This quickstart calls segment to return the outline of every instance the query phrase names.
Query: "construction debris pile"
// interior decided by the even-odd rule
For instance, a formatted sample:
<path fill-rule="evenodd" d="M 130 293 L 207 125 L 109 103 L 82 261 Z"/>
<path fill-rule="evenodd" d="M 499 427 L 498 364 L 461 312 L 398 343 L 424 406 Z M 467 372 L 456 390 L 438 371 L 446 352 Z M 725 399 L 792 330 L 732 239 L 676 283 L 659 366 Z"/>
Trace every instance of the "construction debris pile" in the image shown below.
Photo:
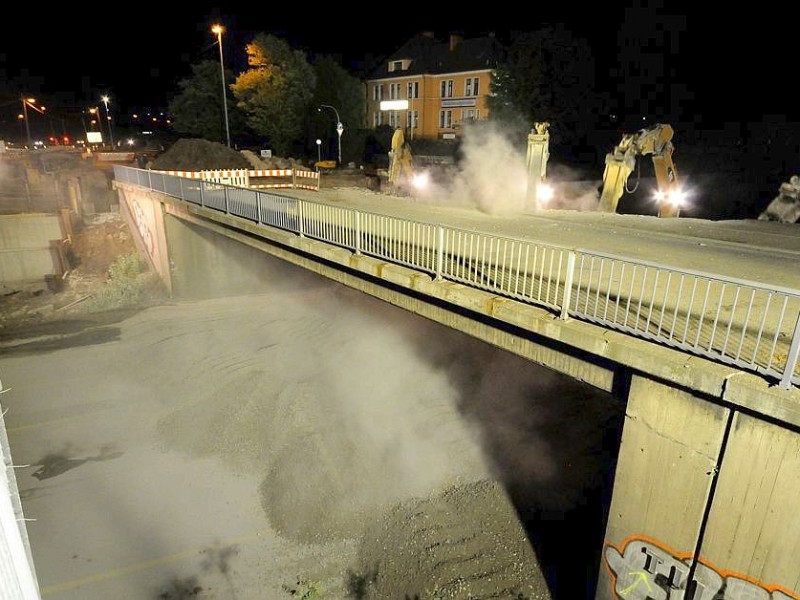
<path fill-rule="evenodd" d="M 201 139 L 181 139 L 176 142 L 166 151 L 155 159 L 150 165 L 150 169 L 169 171 L 194 171 L 224 169 L 247 169 L 252 168 L 248 161 L 241 153 L 222 144 Z"/>
<path fill-rule="evenodd" d="M 795 175 L 790 177 L 789 182 L 781 184 L 778 195 L 757 218 L 760 220 L 777 221 L 783 223 L 796 223 L 800 222 L 800 177 Z"/>

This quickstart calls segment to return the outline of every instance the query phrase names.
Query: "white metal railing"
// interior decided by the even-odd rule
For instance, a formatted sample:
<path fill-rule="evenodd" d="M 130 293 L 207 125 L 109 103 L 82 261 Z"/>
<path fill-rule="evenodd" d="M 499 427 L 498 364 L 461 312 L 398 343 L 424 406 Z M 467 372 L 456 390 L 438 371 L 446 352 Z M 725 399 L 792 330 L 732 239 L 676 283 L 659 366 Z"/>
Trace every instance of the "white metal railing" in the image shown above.
<path fill-rule="evenodd" d="M 429 273 L 437 279 L 447 279 L 552 309 L 563 318 L 578 318 L 777 379 L 783 389 L 800 384 L 797 359 L 800 354 L 800 291 L 584 250 L 507 237 L 304 200 L 211 182 L 186 179 L 123 166 L 115 166 L 115 179 L 159 191 L 185 201 L 312 238 Z"/>

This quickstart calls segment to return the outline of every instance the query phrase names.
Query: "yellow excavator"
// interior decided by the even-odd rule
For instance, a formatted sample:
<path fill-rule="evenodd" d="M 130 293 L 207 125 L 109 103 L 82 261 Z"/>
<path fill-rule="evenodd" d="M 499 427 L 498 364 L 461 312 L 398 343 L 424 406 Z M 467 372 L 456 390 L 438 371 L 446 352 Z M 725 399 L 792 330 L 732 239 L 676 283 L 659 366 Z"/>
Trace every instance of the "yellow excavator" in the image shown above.
<path fill-rule="evenodd" d="M 415 181 L 415 176 L 412 154 L 409 146 L 405 142 L 403 130 L 399 127 L 395 129 L 392 138 L 387 182 L 388 186 L 387 192 L 396 195 L 402 195 L 410 193 L 411 187 Z"/>
<path fill-rule="evenodd" d="M 528 136 L 526 163 L 528 173 L 526 193 L 526 199 L 529 206 L 536 209 L 546 205 L 553 195 L 553 189 L 545 183 L 547 165 L 549 157 L 549 130 L 550 122 L 535 122 Z"/>
<path fill-rule="evenodd" d="M 652 157 L 658 189 L 656 196 L 659 217 L 678 217 L 684 200 L 684 195 L 679 186 L 677 173 L 672 157 L 674 148 L 671 141 L 674 133 L 672 127 L 666 124 L 657 124 L 634 133 L 623 135 L 621 142 L 607 155 L 601 195 L 598 210 L 604 212 L 616 212 L 618 203 L 624 192 L 632 193 L 636 189 L 630 190 L 627 186 L 628 179 L 636 165 L 636 159 L 641 156 L 648 155 Z"/>

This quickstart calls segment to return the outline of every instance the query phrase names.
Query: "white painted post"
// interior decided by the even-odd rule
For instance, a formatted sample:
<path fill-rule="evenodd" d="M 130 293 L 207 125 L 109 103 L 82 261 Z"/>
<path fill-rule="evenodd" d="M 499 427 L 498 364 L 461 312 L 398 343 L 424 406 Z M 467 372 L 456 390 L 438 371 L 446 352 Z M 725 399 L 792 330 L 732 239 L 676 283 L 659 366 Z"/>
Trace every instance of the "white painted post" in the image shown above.
<path fill-rule="evenodd" d="M 303 218 L 303 213 L 302 208 L 303 204 L 301 201 L 297 201 L 298 225 L 298 233 L 300 237 L 304 237 Z"/>
<path fill-rule="evenodd" d="M 798 359 L 800 356 L 800 315 L 798 315 L 798 319 L 794 329 L 792 340 L 788 354 L 786 364 L 780 384 L 780 387 L 784 389 L 788 389 L 792 386 L 791 381 Z"/>
<path fill-rule="evenodd" d="M 441 226 L 437 226 L 436 235 L 437 233 L 436 252 L 436 273 L 435 280 L 442 280 L 443 261 L 444 245 L 444 230 Z"/>
<path fill-rule="evenodd" d="M 355 229 L 355 237 L 354 246 L 356 255 L 361 255 L 361 236 L 360 211 L 354 211 Z"/>
<path fill-rule="evenodd" d="M 569 251 L 567 259 L 566 278 L 564 284 L 564 290 L 560 318 L 566 321 L 569 317 L 569 306 L 571 301 L 572 289 L 573 284 L 576 259 L 576 255 L 574 251 Z"/>

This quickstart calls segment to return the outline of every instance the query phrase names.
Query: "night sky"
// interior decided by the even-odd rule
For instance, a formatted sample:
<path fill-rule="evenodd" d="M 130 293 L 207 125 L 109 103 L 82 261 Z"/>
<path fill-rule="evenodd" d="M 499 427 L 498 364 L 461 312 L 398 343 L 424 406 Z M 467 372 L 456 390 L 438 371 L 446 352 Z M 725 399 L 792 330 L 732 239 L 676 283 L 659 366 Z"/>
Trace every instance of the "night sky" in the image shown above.
<path fill-rule="evenodd" d="M 221 21 L 227 28 L 223 41 L 226 65 L 235 69 L 244 67 L 244 45 L 255 32 L 274 33 L 311 52 L 340 55 L 346 68 L 359 69 L 373 57 L 389 54 L 412 35 L 430 29 L 443 38 L 452 30 L 471 36 L 493 31 L 501 41 L 509 38 L 513 32 L 534 30 L 546 23 L 562 23 L 589 41 L 594 51 L 600 85 L 607 85 L 623 44 L 647 53 L 664 54 L 663 48 L 652 43 L 653 32 L 667 32 L 670 76 L 688 100 L 687 110 L 697 114 L 697 122 L 706 119 L 758 120 L 765 115 L 782 115 L 791 120 L 800 116 L 800 103 L 792 90 L 798 37 L 789 13 L 762 3 L 741 9 L 712 9 L 704 3 L 663 4 L 648 2 L 649 10 L 638 12 L 622 3 L 589 5 L 560 2 L 549 6 L 527 4 L 524 12 L 493 3 L 478 10 L 457 9 L 449 2 L 439 11 L 426 5 L 376 3 L 372 9 L 348 8 L 348 4 L 282 3 L 288 8 L 273 10 L 268 2 L 231 3 L 221 7 L 203 3 L 178 5 L 164 4 L 82 3 L 60 8 L 14 3 L 0 39 L 0 90 L 6 105 L 21 93 L 42 97 L 53 106 L 96 104 L 99 94 L 110 93 L 117 108 L 165 105 L 180 79 L 190 74 L 190 64 L 219 57 L 210 24 Z"/>

